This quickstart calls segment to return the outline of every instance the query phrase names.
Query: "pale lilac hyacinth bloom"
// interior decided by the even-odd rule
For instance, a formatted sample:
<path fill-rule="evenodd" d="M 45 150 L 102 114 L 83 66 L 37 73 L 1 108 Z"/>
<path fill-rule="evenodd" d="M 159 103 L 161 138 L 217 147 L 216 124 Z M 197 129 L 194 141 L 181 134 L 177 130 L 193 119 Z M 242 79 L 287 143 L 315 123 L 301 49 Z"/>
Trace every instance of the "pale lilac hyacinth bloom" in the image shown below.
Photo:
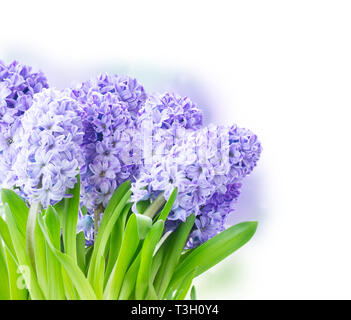
<path fill-rule="evenodd" d="M 37 201 L 41 203 L 44 208 L 55 203 L 68 196 L 66 190 L 73 187 L 77 181 L 77 176 L 84 163 L 84 159 L 80 147 L 83 140 L 83 125 L 81 119 L 81 112 L 79 104 L 71 98 L 69 91 L 59 91 L 52 89 L 45 89 L 33 96 L 33 102 L 31 107 L 22 117 L 22 128 L 18 132 L 18 147 L 19 153 L 13 168 L 13 172 L 16 177 L 15 185 L 20 189 L 23 196 L 30 202 Z"/>
<path fill-rule="evenodd" d="M 171 148 L 180 141 L 184 139 L 188 133 L 201 128 L 203 124 L 203 116 L 202 112 L 197 105 L 188 98 L 172 93 L 167 92 L 162 94 L 154 94 L 149 96 L 144 106 L 140 109 L 137 120 L 138 126 L 140 130 L 142 138 L 142 154 L 143 166 L 147 166 L 167 155 Z"/>
<path fill-rule="evenodd" d="M 84 135 L 82 147 L 82 151 L 86 158 L 86 162 L 82 171 L 82 203 L 91 214 L 98 206 L 105 207 L 113 193 L 120 184 L 129 179 L 133 181 L 139 172 L 140 158 L 140 135 L 137 129 L 135 118 L 139 110 L 144 104 L 146 97 L 143 87 L 134 79 L 127 77 L 100 75 L 99 77 L 83 83 L 77 88 L 72 90 L 71 96 L 81 104 L 83 109 L 82 119 L 84 127 Z"/>
<path fill-rule="evenodd" d="M 254 134 L 247 130 L 235 126 L 229 127 L 211 125 L 190 133 L 184 140 L 172 147 L 168 155 L 160 159 L 146 170 L 143 170 L 138 180 L 132 185 L 133 195 L 133 201 L 137 202 L 141 200 L 154 199 L 163 191 L 166 201 L 174 188 L 178 187 L 178 196 L 168 218 L 168 228 L 172 229 L 180 222 L 185 220 L 192 213 L 197 216 L 195 226 L 189 238 L 188 247 L 194 247 L 207 240 L 224 229 L 225 220 L 229 213 L 233 211 L 235 202 L 239 194 L 242 179 L 252 171 L 258 161 L 261 151 L 261 146 Z M 132 208 L 136 212 L 136 205 Z"/>
<path fill-rule="evenodd" d="M 89 96 L 92 92 L 97 92 L 103 95 L 110 93 L 117 97 L 119 101 L 126 103 L 128 111 L 134 119 L 137 115 L 139 110 L 143 105 L 147 97 L 144 88 L 138 83 L 136 79 L 126 76 L 121 76 L 115 75 L 111 76 L 106 74 L 102 74 L 97 77 L 90 80 L 82 83 L 78 88 L 72 90 L 74 97 L 78 99 L 82 104 L 86 103 Z"/>
<path fill-rule="evenodd" d="M 24 112 L 31 106 L 33 95 L 48 87 L 47 79 L 42 72 L 32 72 L 31 67 L 22 65 L 15 61 L 7 65 L 0 60 L 0 172 L 2 173 L 0 177 L 0 186 L 12 188 L 14 181 L 14 177 L 11 173 L 12 167 L 17 155 L 17 142 L 15 138 L 16 133 L 20 126 L 20 120 Z"/>

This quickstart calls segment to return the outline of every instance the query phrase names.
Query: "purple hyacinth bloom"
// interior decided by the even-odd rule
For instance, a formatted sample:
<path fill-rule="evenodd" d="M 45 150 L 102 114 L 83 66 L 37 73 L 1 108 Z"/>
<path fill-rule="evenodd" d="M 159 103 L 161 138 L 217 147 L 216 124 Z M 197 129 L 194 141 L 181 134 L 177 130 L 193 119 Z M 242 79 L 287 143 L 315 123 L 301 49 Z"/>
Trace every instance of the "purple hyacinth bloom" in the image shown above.
<path fill-rule="evenodd" d="M 203 126 L 203 115 L 198 106 L 187 97 L 182 97 L 176 94 L 166 92 L 162 94 L 154 94 L 149 96 L 144 106 L 140 109 L 137 121 L 140 129 L 143 140 L 143 154 L 142 156 L 144 165 L 149 165 L 168 154 L 169 150 L 176 144 L 183 140 L 189 132 L 195 131 Z"/>
<path fill-rule="evenodd" d="M 132 118 L 135 118 L 139 110 L 145 102 L 147 96 L 143 87 L 138 83 L 136 79 L 124 76 L 101 74 L 98 77 L 82 83 L 78 88 L 72 90 L 73 96 L 82 103 L 86 104 L 89 99 L 91 104 L 91 98 L 92 92 L 96 92 L 102 95 L 109 93 L 117 97 L 118 100 L 126 103 L 129 112 Z"/>
<path fill-rule="evenodd" d="M 8 65 L 7 65 L 0 61 L 0 82 L 5 82 L 10 93 L 5 97 L 7 108 L 14 109 L 16 110 L 18 114 L 22 114 L 29 108 L 31 104 L 32 96 L 36 93 L 40 92 L 44 88 L 48 88 L 48 84 L 46 78 L 42 72 L 32 72 L 32 68 L 28 66 L 22 65 L 15 61 Z"/>
<path fill-rule="evenodd" d="M 141 171 L 140 176 L 132 186 L 133 195 L 132 199 L 135 203 L 141 200 L 149 199 L 154 200 L 160 192 L 164 192 L 164 196 L 167 201 L 174 187 L 178 187 L 178 195 L 168 219 L 167 228 L 171 229 L 180 221 L 184 221 L 193 212 L 196 216 L 196 222 L 188 242 L 188 247 L 194 247 L 207 240 L 219 232 L 223 230 L 227 215 L 233 211 L 234 205 L 239 193 L 242 179 L 252 171 L 258 161 L 261 151 L 261 146 L 254 134 L 248 130 L 239 128 L 235 126 L 228 127 L 211 125 L 193 132 L 188 132 L 185 138 L 171 148 L 167 156 L 159 158 L 157 162 Z M 135 204 L 132 210 L 136 211 Z"/>
<path fill-rule="evenodd" d="M 80 149 L 83 139 L 83 126 L 80 115 L 82 111 L 78 103 L 70 97 L 70 91 L 59 91 L 52 89 L 45 89 L 33 96 L 33 102 L 31 108 L 26 111 L 21 120 L 21 130 L 17 130 L 18 148 L 19 153 L 13 166 L 13 172 L 16 177 L 15 185 L 29 202 L 38 201 L 45 207 L 56 203 L 66 196 L 66 190 L 73 187 L 77 181 L 76 177 L 84 163 L 84 159 Z"/>
<path fill-rule="evenodd" d="M 154 127 L 165 129 L 169 129 L 173 127 L 182 127 L 188 129 L 197 129 L 202 126 L 203 116 L 201 111 L 196 104 L 191 101 L 188 97 L 182 97 L 176 94 L 170 93 L 160 94 L 150 95 L 144 106 L 140 111 L 138 121 L 141 122 L 147 119 L 151 118 Z"/>
<path fill-rule="evenodd" d="M 140 135 L 134 118 L 136 113 L 143 104 L 146 97 L 143 89 L 135 80 L 125 77 L 103 75 L 93 80 L 84 83 L 77 89 L 72 90 L 71 96 L 79 102 L 83 109 L 82 118 L 84 129 L 83 143 L 81 147 L 86 160 L 82 173 L 82 204 L 86 206 L 90 214 L 100 205 L 105 207 L 113 193 L 120 184 L 129 179 L 133 181 L 138 174 L 140 162 Z"/>
<path fill-rule="evenodd" d="M 22 65 L 15 61 L 8 65 L 4 64 L 4 62 L 0 61 L 0 172 L 2 172 L 0 179 L 0 184 L 3 187 L 13 187 L 15 177 L 10 173 L 18 152 L 15 136 L 17 131 L 20 127 L 20 120 L 25 111 L 31 106 L 33 95 L 48 87 L 47 79 L 42 72 L 33 73 L 31 67 Z"/>

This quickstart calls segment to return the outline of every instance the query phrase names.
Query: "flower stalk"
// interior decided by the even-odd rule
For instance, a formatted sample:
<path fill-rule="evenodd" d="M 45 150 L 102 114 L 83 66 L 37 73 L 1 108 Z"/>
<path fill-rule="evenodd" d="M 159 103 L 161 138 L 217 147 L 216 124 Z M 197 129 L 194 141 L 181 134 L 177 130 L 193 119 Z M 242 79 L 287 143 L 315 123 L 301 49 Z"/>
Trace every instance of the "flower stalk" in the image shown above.
<path fill-rule="evenodd" d="M 157 198 L 151 203 L 149 207 L 145 210 L 144 215 L 149 217 L 152 219 L 155 217 L 158 212 L 159 212 L 166 202 L 165 198 L 164 197 L 164 193 L 162 192 L 163 193 L 159 194 Z"/>

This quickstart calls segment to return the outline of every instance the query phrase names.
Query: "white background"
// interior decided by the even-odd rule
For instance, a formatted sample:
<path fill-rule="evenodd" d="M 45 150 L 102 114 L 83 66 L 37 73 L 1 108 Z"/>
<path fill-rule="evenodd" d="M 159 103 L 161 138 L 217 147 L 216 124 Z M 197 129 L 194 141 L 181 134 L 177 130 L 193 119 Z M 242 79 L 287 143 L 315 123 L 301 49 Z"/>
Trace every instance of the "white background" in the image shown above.
<path fill-rule="evenodd" d="M 260 223 L 257 233 L 252 241 L 223 263 L 196 281 L 199 298 L 247 299 L 326 298 L 351 298 L 351 186 L 351 146 L 350 139 L 351 77 L 351 1 L 133 1 L 62 1 L 1 1 L 0 58 L 8 62 L 15 59 L 45 71 L 52 85 L 62 87 L 100 72 L 129 73 L 139 78 L 149 90 L 163 90 L 173 85 L 183 94 L 188 94 L 206 109 L 207 121 L 229 124 L 235 122 L 256 132 L 263 143 L 264 151 L 258 167 L 246 181 L 237 215 L 231 220 L 258 219 Z"/>

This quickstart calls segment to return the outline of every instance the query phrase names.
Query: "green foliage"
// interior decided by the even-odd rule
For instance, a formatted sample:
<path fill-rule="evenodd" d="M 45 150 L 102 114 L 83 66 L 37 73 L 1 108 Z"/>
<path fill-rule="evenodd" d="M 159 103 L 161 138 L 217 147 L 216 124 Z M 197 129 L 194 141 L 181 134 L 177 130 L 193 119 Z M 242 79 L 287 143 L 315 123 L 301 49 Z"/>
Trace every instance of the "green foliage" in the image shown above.
<path fill-rule="evenodd" d="M 30 207 L 12 190 L 2 189 L 1 196 L 5 218 L 0 217 L 0 299 L 50 299 L 54 300 L 73 299 L 91 300 L 96 299 L 185 299 L 191 287 L 193 279 L 224 259 L 247 242 L 254 234 L 257 226 L 257 222 L 244 222 L 229 228 L 195 249 L 189 250 L 184 249 L 188 236 L 194 226 L 195 216 L 191 216 L 172 233 L 164 235 L 164 224 L 177 196 L 177 189 L 174 190 L 167 202 L 161 200 L 154 206 L 147 201 L 138 204 L 139 212 L 148 214 L 135 214 L 131 212 L 130 198 L 131 194 L 129 181 L 122 184 L 115 192 L 103 213 L 99 228 L 96 233 L 94 246 L 86 247 L 84 233 L 77 233 L 77 226 L 80 197 L 80 179 L 78 175 L 76 184 L 73 189 L 66 191 L 73 196 L 64 199 L 58 203 L 43 210 L 38 203 L 32 203 Z M 190 294 L 191 299 L 196 300 L 196 288 L 192 287 Z M 83 215 L 87 213 L 86 208 L 82 208 Z"/>

